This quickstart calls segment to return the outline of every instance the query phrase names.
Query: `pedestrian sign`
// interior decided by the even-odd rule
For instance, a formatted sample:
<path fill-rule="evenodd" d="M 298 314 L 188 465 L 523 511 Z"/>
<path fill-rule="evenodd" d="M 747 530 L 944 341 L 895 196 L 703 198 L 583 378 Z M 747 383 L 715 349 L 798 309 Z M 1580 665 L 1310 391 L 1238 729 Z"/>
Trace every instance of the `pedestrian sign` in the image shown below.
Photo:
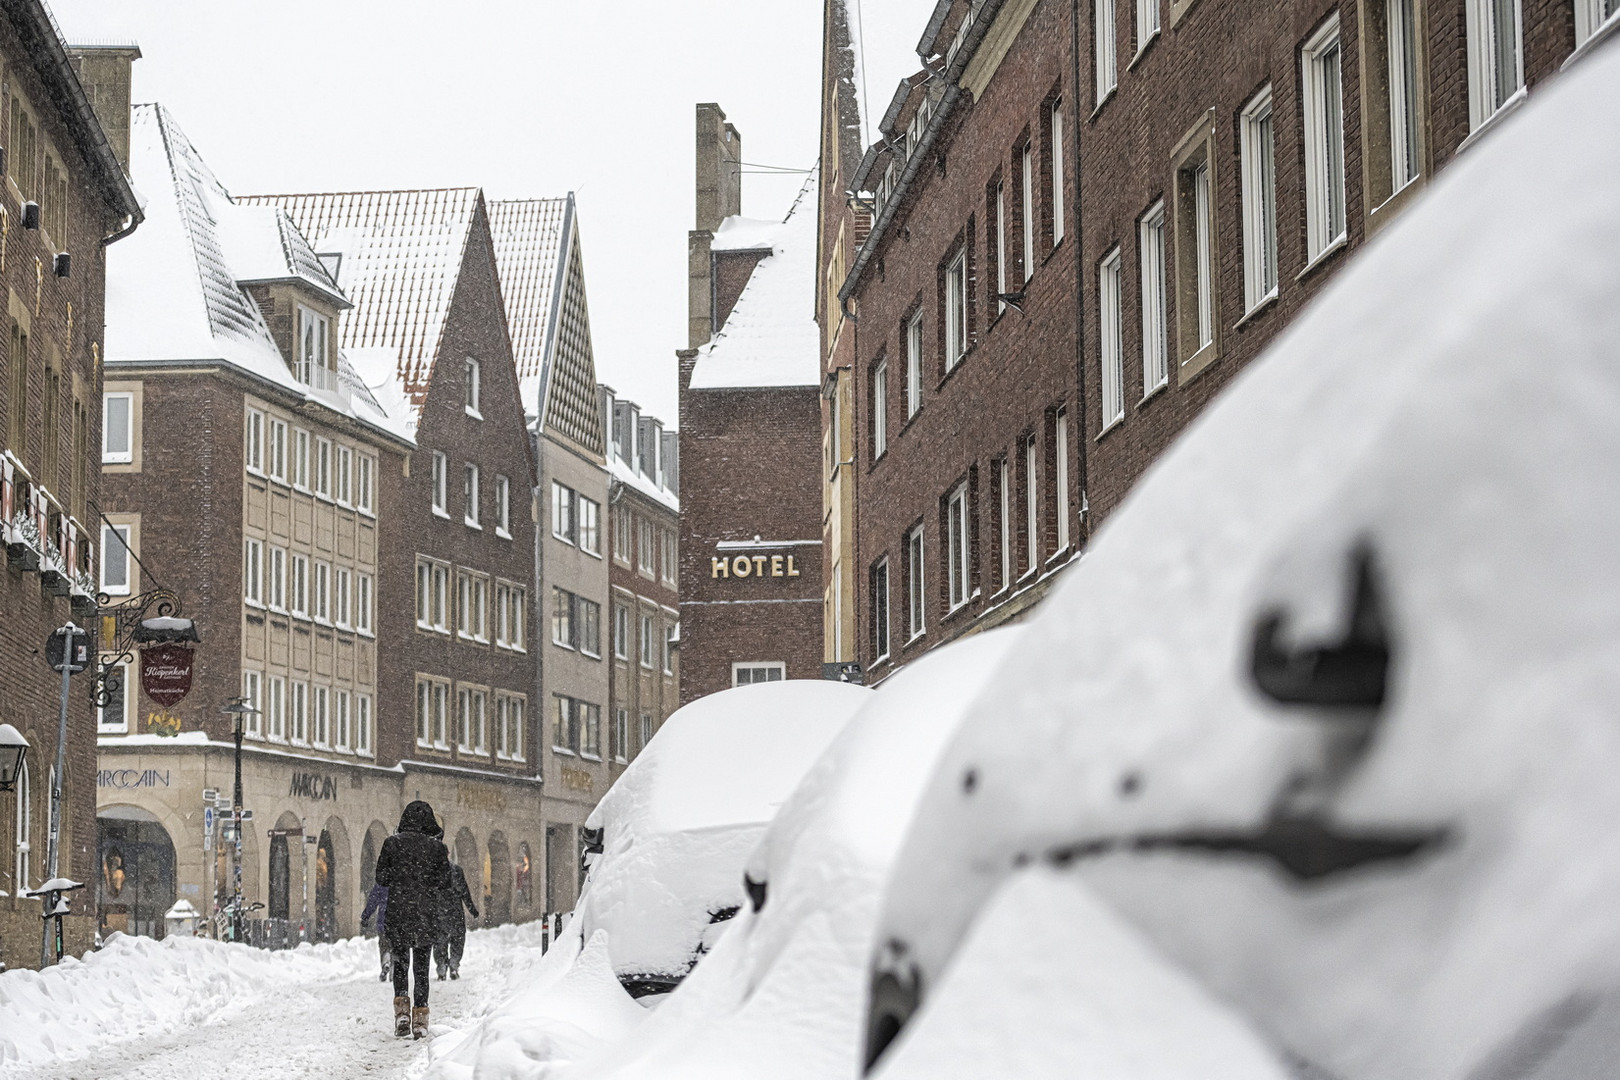
<path fill-rule="evenodd" d="M 211 850 L 213 846 L 214 816 L 214 810 L 210 807 L 204 808 L 204 850 Z"/>

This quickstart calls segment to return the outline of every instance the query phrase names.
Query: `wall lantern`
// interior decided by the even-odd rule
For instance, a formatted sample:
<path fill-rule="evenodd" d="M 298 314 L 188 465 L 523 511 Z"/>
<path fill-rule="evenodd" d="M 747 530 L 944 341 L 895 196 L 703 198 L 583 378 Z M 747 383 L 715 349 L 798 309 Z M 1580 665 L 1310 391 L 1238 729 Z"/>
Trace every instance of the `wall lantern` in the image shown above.
<path fill-rule="evenodd" d="M 26 738 L 11 724 L 0 724 L 0 791 L 12 790 L 22 765 L 23 758 L 30 745 Z"/>

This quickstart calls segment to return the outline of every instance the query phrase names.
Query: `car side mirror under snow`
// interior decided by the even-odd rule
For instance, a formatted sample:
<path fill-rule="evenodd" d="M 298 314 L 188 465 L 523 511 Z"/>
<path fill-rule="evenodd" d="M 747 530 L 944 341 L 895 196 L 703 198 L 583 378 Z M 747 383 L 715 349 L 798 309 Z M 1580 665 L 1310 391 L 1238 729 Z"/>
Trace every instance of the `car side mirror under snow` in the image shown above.
<path fill-rule="evenodd" d="M 1346 625 L 1339 642 L 1291 649 L 1281 638 L 1288 616 L 1282 609 L 1270 609 L 1260 615 L 1254 630 L 1250 672 L 1259 690 L 1277 703 L 1338 708 L 1377 708 L 1384 703 L 1390 656 L 1390 643 L 1375 557 L 1369 543 L 1357 544 L 1350 555 L 1353 595 Z"/>

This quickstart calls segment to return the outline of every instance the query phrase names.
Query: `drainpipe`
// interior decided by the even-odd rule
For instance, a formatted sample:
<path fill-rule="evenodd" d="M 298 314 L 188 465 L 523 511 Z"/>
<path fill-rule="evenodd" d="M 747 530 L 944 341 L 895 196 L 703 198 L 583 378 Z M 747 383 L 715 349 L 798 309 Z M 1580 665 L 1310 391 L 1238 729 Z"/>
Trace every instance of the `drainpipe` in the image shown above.
<path fill-rule="evenodd" d="M 1073 166 L 1074 194 L 1072 211 L 1075 269 L 1075 304 L 1077 416 L 1076 432 L 1078 478 L 1081 497 L 1081 518 L 1077 535 L 1079 549 L 1083 549 L 1090 534 L 1087 418 L 1089 414 L 1086 397 L 1084 334 L 1084 272 L 1082 220 L 1082 199 L 1080 93 L 1079 65 L 1081 0 L 1071 0 L 1071 114 L 1074 119 L 1072 140 L 1066 149 Z"/>

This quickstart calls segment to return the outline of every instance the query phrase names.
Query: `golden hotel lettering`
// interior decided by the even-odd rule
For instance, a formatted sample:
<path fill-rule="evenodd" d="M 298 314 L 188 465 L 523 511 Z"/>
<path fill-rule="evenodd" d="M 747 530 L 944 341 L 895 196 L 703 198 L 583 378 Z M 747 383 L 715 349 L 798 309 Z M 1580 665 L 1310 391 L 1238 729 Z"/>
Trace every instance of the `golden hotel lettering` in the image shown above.
<path fill-rule="evenodd" d="M 795 556 L 791 555 L 739 555 L 729 558 L 718 556 L 711 556 L 711 579 L 760 577 L 797 577 L 801 574 L 795 563 Z"/>

